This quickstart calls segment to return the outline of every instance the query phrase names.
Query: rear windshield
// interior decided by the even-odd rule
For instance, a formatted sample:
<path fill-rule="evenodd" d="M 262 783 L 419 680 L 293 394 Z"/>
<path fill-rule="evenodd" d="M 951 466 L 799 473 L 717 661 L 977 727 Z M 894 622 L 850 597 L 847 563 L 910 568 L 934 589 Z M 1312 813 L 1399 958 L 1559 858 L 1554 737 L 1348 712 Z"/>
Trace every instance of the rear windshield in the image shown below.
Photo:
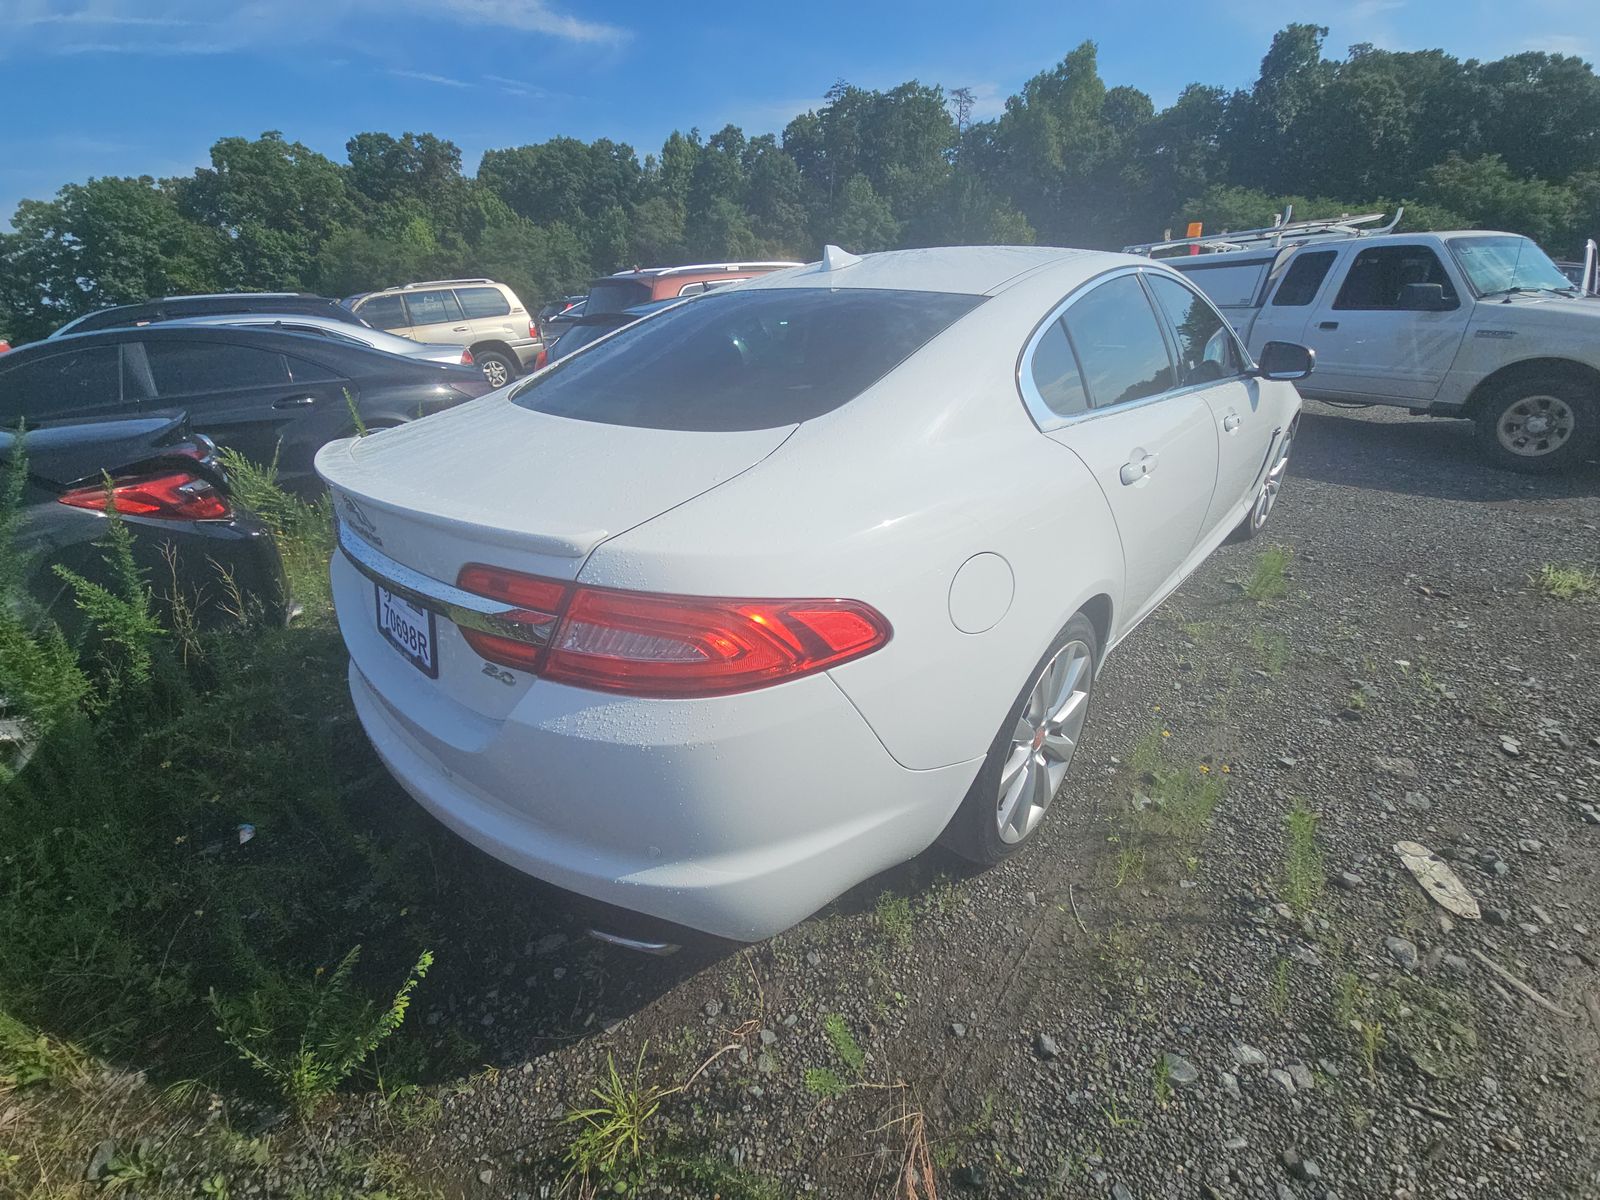
<path fill-rule="evenodd" d="M 515 393 L 515 403 L 537 412 L 610 424 L 690 431 L 727 431 L 771 428 L 800 422 L 832 410 L 851 400 L 983 300 L 978 295 L 862 289 L 781 288 L 713 293 L 645 319 L 620 336 L 598 344 L 529 381 Z"/>
<path fill-rule="evenodd" d="M 586 312 L 591 315 L 622 311 L 653 298 L 653 291 L 650 285 L 642 280 L 620 279 L 595 281 L 587 297 L 588 302 Z"/>

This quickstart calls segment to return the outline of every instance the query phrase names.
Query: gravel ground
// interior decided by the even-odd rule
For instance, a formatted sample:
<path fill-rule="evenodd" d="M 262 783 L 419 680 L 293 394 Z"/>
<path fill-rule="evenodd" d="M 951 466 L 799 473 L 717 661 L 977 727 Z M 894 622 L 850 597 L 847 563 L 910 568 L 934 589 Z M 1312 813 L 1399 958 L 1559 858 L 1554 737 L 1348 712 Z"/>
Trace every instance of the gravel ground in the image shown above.
<path fill-rule="evenodd" d="M 489 1071 L 431 1086 L 404 1109 L 351 1099 L 334 1127 L 387 1145 L 451 1195 L 537 1197 L 560 1192 L 563 1112 L 586 1099 L 609 1055 L 658 1086 L 681 1084 L 720 1048 L 731 1047 L 661 1107 L 658 1144 L 773 1181 L 776 1195 L 900 1196 L 905 1162 L 929 1153 L 940 1193 L 992 1197 L 1600 1197 L 1600 890 L 1600 690 L 1594 679 L 1600 599 L 1553 600 L 1528 581 L 1540 565 L 1600 559 L 1600 471 L 1544 481 L 1497 473 L 1479 462 L 1464 424 L 1308 405 L 1289 488 L 1263 539 L 1221 551 L 1111 658 L 1101 679 L 1084 753 L 1034 846 L 1002 868 L 975 875 L 938 850 L 864 885 L 809 921 L 762 946 L 649 960 L 585 942 L 575 924 L 536 905 L 452 949 L 481 959 L 481 988 L 420 993 L 413 1015 L 443 1041 L 470 1035 Z M 1402 870 L 1392 845 L 1413 839 L 1444 855 L 1485 909 L 1482 921 L 1449 918 Z M 1290 548 L 1287 597 L 1260 604 L 1242 594 L 1264 544 Z M 1219 779 L 1227 784 L 1210 822 L 1197 807 Z M 1176 799 L 1162 779 L 1193 785 Z"/>

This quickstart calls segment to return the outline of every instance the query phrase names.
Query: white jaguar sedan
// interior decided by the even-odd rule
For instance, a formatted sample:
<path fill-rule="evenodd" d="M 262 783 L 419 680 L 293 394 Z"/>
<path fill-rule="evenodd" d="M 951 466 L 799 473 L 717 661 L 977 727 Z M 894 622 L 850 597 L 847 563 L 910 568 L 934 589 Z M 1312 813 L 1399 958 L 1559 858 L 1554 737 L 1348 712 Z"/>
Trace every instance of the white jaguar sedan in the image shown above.
<path fill-rule="evenodd" d="M 1021 848 L 1064 787 L 1105 655 L 1225 539 L 1260 530 L 1284 480 L 1310 352 L 1273 342 L 1255 364 L 1210 303 L 1181 276 L 1145 258 L 1038 247 L 962 247 L 850 256 L 830 246 L 823 260 L 668 308 L 513 386 L 423 421 L 324 448 L 316 464 L 334 493 L 340 549 L 331 571 L 356 708 L 376 748 L 401 785 L 452 830 L 528 874 L 619 909 L 732 939 L 761 940 L 805 917 L 845 889 L 941 840 L 966 858 L 992 864 Z"/>

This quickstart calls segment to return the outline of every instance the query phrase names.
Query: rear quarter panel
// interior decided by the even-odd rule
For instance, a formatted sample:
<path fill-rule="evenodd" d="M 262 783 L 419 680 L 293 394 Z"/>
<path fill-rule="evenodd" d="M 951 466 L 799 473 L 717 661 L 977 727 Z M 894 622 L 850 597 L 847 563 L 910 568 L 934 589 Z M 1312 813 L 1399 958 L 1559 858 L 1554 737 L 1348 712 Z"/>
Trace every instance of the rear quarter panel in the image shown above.
<path fill-rule="evenodd" d="M 1120 599 L 1123 556 L 1104 497 L 1077 457 L 1039 433 L 1024 409 L 1015 382 L 1016 358 L 1034 323 L 1059 296 L 996 297 L 962 320 L 849 405 L 802 425 L 778 453 L 720 487 L 600 546 L 579 577 L 600 585 L 700 594 L 775 597 L 847 597 L 870 603 L 886 616 L 895 630 L 890 645 L 831 673 L 898 762 L 917 771 L 965 761 L 984 754 L 1035 664 L 1071 615 L 1096 594 Z M 1013 574 L 1013 600 L 995 625 L 981 633 L 962 633 L 951 620 L 950 585 L 964 562 L 984 551 L 1004 557 Z"/>

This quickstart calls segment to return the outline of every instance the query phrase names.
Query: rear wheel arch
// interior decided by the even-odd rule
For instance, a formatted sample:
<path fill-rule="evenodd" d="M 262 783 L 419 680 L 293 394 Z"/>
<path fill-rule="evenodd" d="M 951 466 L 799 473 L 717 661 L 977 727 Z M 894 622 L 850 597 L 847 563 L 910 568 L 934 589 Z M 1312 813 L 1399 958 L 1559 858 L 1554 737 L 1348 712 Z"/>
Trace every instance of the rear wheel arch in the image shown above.
<path fill-rule="evenodd" d="M 484 340 L 472 343 L 468 348 L 476 359 L 481 353 L 493 353 L 498 354 L 510 360 L 514 368 L 519 364 L 518 356 L 507 342 L 495 340 Z"/>
<path fill-rule="evenodd" d="M 1092 597 L 1081 606 L 1079 610 L 1093 625 L 1098 641 L 1098 658 L 1104 658 L 1110 643 L 1114 611 L 1112 599 L 1109 594 L 1101 593 Z"/>

